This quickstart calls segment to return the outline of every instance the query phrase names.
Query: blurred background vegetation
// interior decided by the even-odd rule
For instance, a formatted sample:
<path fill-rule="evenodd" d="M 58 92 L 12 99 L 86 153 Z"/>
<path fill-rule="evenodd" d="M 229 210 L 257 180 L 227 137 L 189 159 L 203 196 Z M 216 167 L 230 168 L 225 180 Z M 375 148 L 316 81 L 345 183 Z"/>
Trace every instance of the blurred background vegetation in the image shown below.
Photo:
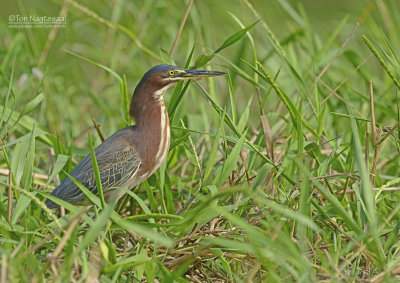
<path fill-rule="evenodd" d="M 400 5 L 397 0 L 328 1 L 250 0 L 195 0 L 172 56 L 170 52 L 189 1 L 124 1 L 29 1 L 19 0 L 2 3 L 0 13 L 0 60 L 1 68 L 0 103 L 2 151 L 0 159 L 0 168 L 15 170 L 14 175 L 30 179 L 32 171 L 44 176 L 56 173 L 65 178 L 62 168 L 69 172 L 80 159 L 89 152 L 88 132 L 97 146 L 101 141 L 91 121 L 95 118 L 106 138 L 127 124 L 123 110 L 126 105 L 122 98 L 126 93 L 115 76 L 99 65 L 105 66 L 126 80 L 129 97 L 143 74 L 152 66 L 163 63 L 194 66 L 202 54 L 211 55 L 229 38 L 235 42 L 218 52 L 204 68 L 227 72 L 230 76 L 198 82 L 204 91 L 193 82 L 180 102 L 173 120 L 173 146 L 166 166 L 136 192 L 155 213 L 174 214 L 195 193 L 197 201 L 177 223 L 169 222 L 173 228 L 159 227 L 160 234 L 175 241 L 174 251 L 190 246 L 190 251 L 204 251 L 204 261 L 188 258 L 175 266 L 170 257 L 178 258 L 184 254 L 149 249 L 146 242 L 135 249 L 139 255 L 143 249 L 149 250 L 145 271 L 132 265 L 127 266 L 119 260 L 136 255 L 119 253 L 118 244 L 99 230 L 98 241 L 108 243 L 103 249 L 114 255 L 114 260 L 101 262 L 102 281 L 140 279 L 144 271 L 147 279 L 215 281 L 265 281 L 354 280 L 394 278 L 399 271 L 397 251 L 399 197 L 397 190 L 399 172 L 398 125 L 392 130 L 399 120 L 399 86 Z M 54 225 L 54 218 L 38 220 L 41 208 L 35 201 L 18 205 L 20 193 L 16 192 L 11 205 L 20 208 L 10 225 L 7 218 L 9 170 L 0 174 L 2 231 L 3 242 L 8 243 L 3 249 L 2 265 L 12 266 L 14 260 L 26 265 L 21 255 L 50 234 L 63 234 L 67 230 L 44 232 L 41 224 Z M 33 16 L 66 16 L 66 27 L 58 29 L 17 29 L 9 27 L 9 15 Z M 44 248 L 33 251 L 36 265 L 27 272 L 39 280 L 57 275 L 47 264 L 46 255 L 59 245 L 61 236 L 55 236 Z M 75 258 L 80 264 L 51 263 L 74 279 L 90 279 L 90 274 L 77 275 L 87 264 L 85 254 L 73 255 L 73 242 L 63 259 Z M 237 232 L 221 237 L 232 242 L 215 241 L 208 239 L 220 234 L 201 234 L 196 225 L 214 225 L 217 218 L 219 227 Z M 47 191 L 56 184 L 35 179 L 31 182 L 15 180 L 14 185 L 30 192 Z M 230 168 L 234 164 L 225 180 L 202 184 L 206 166 L 213 169 L 211 175 L 218 179 L 225 168 Z M 231 194 L 205 199 L 196 193 L 199 186 L 205 195 L 214 189 L 220 191 L 232 189 Z M 369 81 L 373 83 L 375 106 L 376 141 L 372 126 Z M 216 135 L 222 116 L 212 105 L 211 100 L 232 119 Z M 29 140 L 34 123 L 37 139 L 25 152 L 18 145 Z M 213 213 L 199 220 L 189 210 L 200 212 L 211 204 Z M 132 202 L 124 215 L 143 213 L 143 207 Z M 73 238 L 77 244 L 88 229 L 84 221 Z M 8 270 L 9 278 L 24 278 L 17 266 Z M 180 93 L 178 88 L 166 93 L 166 104 Z M 197 242 L 180 242 L 193 229 Z M 246 128 L 247 145 L 242 145 L 239 139 Z M 59 154 L 70 157 L 63 163 L 55 162 Z M 153 221 L 141 223 L 148 228 L 158 227 Z M 239 32 L 259 20 L 247 34 Z M 21 160 L 20 155 L 32 161 L 32 168 Z M 275 149 L 275 159 L 267 149 L 272 144 Z M 271 136 L 265 131 L 266 120 L 271 127 Z M 233 158 L 238 143 L 242 153 Z M 274 78 L 274 83 L 266 78 L 264 71 Z M 212 150 L 216 139 L 219 151 Z M 254 244 L 261 234 L 265 239 Z M 28 239 L 25 233 L 38 235 Z M 149 201 L 149 187 L 154 195 Z M 372 43 L 370 48 L 362 34 Z M 389 137 L 378 145 L 386 133 Z M 384 191 L 382 185 L 393 189 Z"/>
<path fill-rule="evenodd" d="M 186 7 L 185 2 L 151 1 L 127 1 L 97 2 L 95 6 L 89 1 L 67 6 L 67 27 L 56 31 L 55 39 L 49 39 L 49 29 L 27 29 L 22 31 L 8 28 L 8 15 L 21 15 L 58 16 L 63 3 L 55 1 L 13 1 L 2 4 L 2 37 L 1 46 L 3 57 L 11 48 L 15 48 L 14 53 L 7 57 L 11 64 L 15 59 L 15 78 L 19 80 L 23 74 L 28 75 L 27 80 L 16 91 L 17 105 L 22 106 L 40 92 L 45 90 L 46 98 L 39 122 L 50 130 L 53 135 L 57 132 L 68 143 L 72 136 L 76 138 L 91 124 L 91 116 L 96 117 L 108 135 L 120 127 L 121 102 L 118 98 L 119 86 L 110 74 L 65 52 L 67 50 L 75 52 L 111 68 L 119 74 L 126 75 L 130 94 L 148 67 L 167 61 L 162 53 L 170 51 Z M 370 54 L 360 35 L 376 34 L 373 39 L 384 44 L 387 38 L 395 50 L 399 41 L 396 29 L 398 22 L 387 13 L 397 13 L 396 1 L 338 1 L 299 1 L 285 2 L 297 11 L 295 16 L 277 1 L 253 1 L 253 6 L 279 40 L 289 42 L 285 49 L 292 63 L 299 73 L 311 77 L 325 66 L 357 22 L 361 24 L 347 46 L 343 57 L 349 57 L 347 61 L 335 60 L 330 71 L 333 77 L 338 71 L 338 83 L 342 80 L 343 69 L 351 68 Z M 206 50 L 215 50 L 226 38 L 240 28 L 232 14 L 247 26 L 258 19 L 243 1 L 197 1 L 191 11 L 172 59 L 178 66 L 182 66 L 194 45 L 195 58 Z M 258 58 L 274 72 L 282 65 L 269 41 L 262 24 L 258 24 L 252 31 Z M 240 59 L 250 61 L 253 55 L 252 47 L 248 40 L 244 40 L 222 51 L 221 55 L 245 69 L 245 64 Z M 238 109 L 243 110 L 254 90 L 251 84 L 241 79 L 234 80 Z M 369 77 L 363 76 L 364 80 L 350 78 L 346 84 L 360 93 L 367 94 Z M 122 25 L 135 37 L 136 41 L 116 28 L 110 28 L 97 17 Z M 323 46 L 345 17 L 347 21 L 337 37 L 329 46 Z M 376 60 L 369 60 L 360 70 L 367 76 L 369 70 L 378 71 L 379 66 Z M 224 87 L 218 91 L 217 100 L 223 105 L 227 105 L 229 98 Z M 227 63 L 217 57 L 211 63 L 215 69 L 222 69 Z M 283 69 L 279 82 L 290 85 L 290 77 Z M 190 105 L 195 101 L 199 100 L 198 96 L 186 96 L 183 103 Z M 34 67 L 49 80 L 31 76 Z M 310 65 L 322 47 L 326 47 L 325 53 Z M 272 112 L 275 98 L 271 96 L 272 102 L 266 112 Z M 199 113 L 200 108 L 191 108 L 190 114 Z M 256 119 L 251 124 L 258 127 L 260 121 Z M 381 80 L 385 79 L 385 72 L 379 72 Z M 296 86 L 285 90 L 291 94 Z M 87 142 L 86 135 L 82 135 L 83 142 Z M 395 96 L 387 94 L 394 100 Z M 254 99 L 253 108 L 257 105 Z M 144 48 L 152 53 L 145 52 Z"/>

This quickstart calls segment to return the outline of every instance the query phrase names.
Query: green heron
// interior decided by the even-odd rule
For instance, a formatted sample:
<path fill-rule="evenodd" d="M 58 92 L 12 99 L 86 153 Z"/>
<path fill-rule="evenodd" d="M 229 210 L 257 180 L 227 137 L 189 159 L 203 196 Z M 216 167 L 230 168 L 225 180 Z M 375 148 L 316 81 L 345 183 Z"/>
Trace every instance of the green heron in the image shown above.
<path fill-rule="evenodd" d="M 106 200 L 110 200 L 116 194 L 118 199 L 124 194 L 123 190 L 117 190 L 118 187 L 131 189 L 150 177 L 160 166 L 166 158 L 169 150 L 170 142 L 170 134 L 169 119 L 163 96 L 166 90 L 175 83 L 184 80 L 221 75 L 225 72 L 185 69 L 170 65 L 158 65 L 147 71 L 137 86 L 132 97 L 130 107 L 130 114 L 136 121 L 136 125 L 123 128 L 111 136 L 95 149 L 95 153 L 98 164 L 103 191 Z M 97 189 L 90 154 L 82 160 L 70 174 L 74 178 L 96 195 Z M 79 205 L 84 203 L 86 197 L 78 187 L 68 177 L 50 194 L 65 201 Z M 53 208 L 59 205 L 48 199 L 45 202 L 48 208 Z"/>

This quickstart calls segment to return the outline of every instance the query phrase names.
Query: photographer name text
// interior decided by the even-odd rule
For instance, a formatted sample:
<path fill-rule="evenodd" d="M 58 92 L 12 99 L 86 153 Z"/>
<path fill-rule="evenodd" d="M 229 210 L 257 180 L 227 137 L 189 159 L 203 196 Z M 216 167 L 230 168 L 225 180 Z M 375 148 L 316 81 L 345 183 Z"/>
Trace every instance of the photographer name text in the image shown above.
<path fill-rule="evenodd" d="M 9 17 L 9 21 L 12 22 L 18 22 L 18 23 L 22 22 L 27 23 L 25 22 L 34 23 L 47 23 L 52 22 L 50 23 L 59 22 L 66 22 L 66 16 L 61 17 L 43 16 L 35 16 L 31 15 L 27 16 L 15 15 L 10 15 Z"/>

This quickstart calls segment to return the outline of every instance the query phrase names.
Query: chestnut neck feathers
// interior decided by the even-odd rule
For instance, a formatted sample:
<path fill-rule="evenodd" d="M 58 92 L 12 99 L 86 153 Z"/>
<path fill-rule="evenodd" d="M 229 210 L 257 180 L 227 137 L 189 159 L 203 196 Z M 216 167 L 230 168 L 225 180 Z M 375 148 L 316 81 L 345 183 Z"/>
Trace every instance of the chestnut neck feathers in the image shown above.
<path fill-rule="evenodd" d="M 163 94 L 168 87 L 168 83 L 162 81 L 160 76 L 153 74 L 145 81 L 141 81 L 137 86 L 135 90 L 131 100 L 130 111 L 130 115 L 135 119 L 138 126 L 140 126 L 144 123 L 148 122 L 147 112 L 154 107 L 161 107 L 161 105 L 164 105 Z"/>
<path fill-rule="evenodd" d="M 165 159 L 169 149 L 170 139 L 168 114 L 164 103 L 163 94 L 168 87 L 168 83 L 162 81 L 160 77 L 154 74 L 153 77 L 149 78 L 145 81 L 140 83 L 136 88 L 132 97 L 130 108 L 130 114 L 136 121 L 134 128 L 135 133 L 133 136 L 135 146 L 142 160 L 142 168 L 144 172 L 155 171 Z"/>

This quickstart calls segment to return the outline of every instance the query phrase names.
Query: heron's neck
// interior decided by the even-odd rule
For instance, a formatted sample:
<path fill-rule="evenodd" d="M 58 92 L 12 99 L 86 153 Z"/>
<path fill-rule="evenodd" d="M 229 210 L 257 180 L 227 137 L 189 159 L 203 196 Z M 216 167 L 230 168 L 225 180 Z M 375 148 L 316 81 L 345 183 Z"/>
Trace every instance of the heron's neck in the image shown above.
<path fill-rule="evenodd" d="M 163 96 L 166 91 L 171 85 L 165 85 L 161 87 L 154 86 L 152 83 L 143 82 L 137 86 L 132 97 L 130 107 L 130 115 L 135 119 L 138 126 L 145 125 L 149 122 L 149 115 L 153 115 L 152 111 L 165 107 L 164 103 Z"/>
<path fill-rule="evenodd" d="M 131 103 L 130 114 L 136 119 L 136 134 L 134 138 L 137 139 L 135 145 L 143 162 L 143 169 L 147 168 L 152 171 L 156 170 L 166 158 L 169 149 L 170 141 L 170 130 L 168 113 L 161 93 L 159 96 L 151 96 L 147 95 L 144 97 L 135 91 Z"/>

